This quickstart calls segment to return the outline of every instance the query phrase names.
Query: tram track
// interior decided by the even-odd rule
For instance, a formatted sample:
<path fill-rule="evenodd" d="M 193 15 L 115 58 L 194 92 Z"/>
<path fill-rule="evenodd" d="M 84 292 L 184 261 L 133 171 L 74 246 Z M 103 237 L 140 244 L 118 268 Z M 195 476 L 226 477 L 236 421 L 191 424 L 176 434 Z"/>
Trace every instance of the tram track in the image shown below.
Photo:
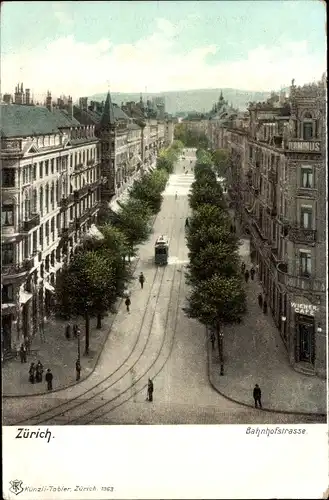
<path fill-rule="evenodd" d="M 31 416 L 23 420 L 12 425 L 26 424 L 33 425 L 38 425 L 55 423 L 64 424 L 63 419 L 68 424 L 75 421 L 74 418 L 67 421 L 67 417 L 76 410 L 85 407 L 103 394 L 108 391 L 116 385 L 126 377 L 131 375 L 132 370 L 136 371 L 135 367 L 144 354 L 149 344 L 157 306 L 160 296 L 162 287 L 164 280 L 168 273 L 168 265 L 164 268 L 157 268 L 154 275 L 150 291 L 143 315 L 137 338 L 130 353 L 116 370 L 88 389 L 80 394 L 60 404 Z M 140 381 L 140 377 L 124 391 L 113 397 L 107 404 L 116 400 L 132 388 Z M 147 328 L 147 336 L 143 345 L 139 346 L 142 334 Z M 136 353 L 141 348 L 142 350 L 133 363 L 130 361 L 135 357 Z M 171 231 L 170 238 L 171 240 L 175 229 L 175 224 Z M 149 321 L 149 316 L 151 316 L 151 322 L 148 328 L 145 326 Z M 179 229 L 178 242 L 181 232 L 181 228 Z M 110 380 L 117 374 L 114 381 Z M 94 412 L 92 410 L 84 415 Z M 160 274 L 159 282 L 156 281 Z M 175 276 L 176 268 L 173 272 Z M 175 280 L 173 275 L 172 282 Z"/>

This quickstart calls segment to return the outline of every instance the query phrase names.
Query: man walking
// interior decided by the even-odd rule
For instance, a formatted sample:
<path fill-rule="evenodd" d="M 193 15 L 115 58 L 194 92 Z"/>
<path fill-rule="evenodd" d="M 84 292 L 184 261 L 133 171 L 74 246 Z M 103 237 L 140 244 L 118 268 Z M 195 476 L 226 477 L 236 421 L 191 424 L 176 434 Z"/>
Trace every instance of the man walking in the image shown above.
<path fill-rule="evenodd" d="M 23 344 L 22 343 L 20 350 L 20 355 L 21 363 L 25 363 L 26 361 L 26 346 Z"/>
<path fill-rule="evenodd" d="M 263 312 L 266 316 L 267 312 L 267 304 L 266 297 L 263 302 Z"/>
<path fill-rule="evenodd" d="M 246 284 L 247 282 L 248 284 L 249 276 L 249 272 L 247 269 L 244 274 Z"/>
<path fill-rule="evenodd" d="M 212 346 L 212 350 L 216 349 L 215 348 L 215 337 L 214 332 L 211 332 L 210 339 Z"/>
<path fill-rule="evenodd" d="M 147 400 L 150 402 L 154 401 L 153 400 L 153 394 L 154 388 L 152 380 L 149 377 L 148 382 L 148 387 L 147 392 L 148 390 L 148 396 Z"/>
<path fill-rule="evenodd" d="M 244 274 L 246 267 L 245 263 L 243 262 L 242 261 L 241 268 L 241 273 Z"/>
<path fill-rule="evenodd" d="M 141 289 L 143 289 L 144 281 L 145 283 L 145 275 L 144 277 L 143 272 L 141 272 L 139 276 L 139 282 L 141 286 Z"/>
<path fill-rule="evenodd" d="M 262 309 L 263 303 L 263 298 L 261 293 L 259 293 L 258 296 L 258 303 L 260 308 Z"/>
<path fill-rule="evenodd" d="M 254 281 L 255 271 L 254 267 L 251 267 L 250 271 L 250 275 L 252 281 L 253 279 Z"/>
<path fill-rule="evenodd" d="M 45 379 L 47 383 L 47 390 L 50 391 L 53 389 L 52 383 L 53 379 L 53 374 L 52 374 L 50 369 L 48 367 L 47 372 L 45 376 Z"/>
<path fill-rule="evenodd" d="M 69 340 L 71 336 L 71 328 L 70 324 L 67 324 L 65 330 L 65 335 L 66 339 L 68 339 Z"/>
<path fill-rule="evenodd" d="M 130 312 L 130 309 L 131 301 L 129 297 L 127 297 L 125 301 L 126 308 L 128 313 Z"/>
<path fill-rule="evenodd" d="M 261 390 L 258 384 L 256 384 L 253 391 L 253 396 L 255 403 L 255 408 L 257 408 L 259 404 L 259 409 L 260 408 L 262 408 L 261 399 Z"/>

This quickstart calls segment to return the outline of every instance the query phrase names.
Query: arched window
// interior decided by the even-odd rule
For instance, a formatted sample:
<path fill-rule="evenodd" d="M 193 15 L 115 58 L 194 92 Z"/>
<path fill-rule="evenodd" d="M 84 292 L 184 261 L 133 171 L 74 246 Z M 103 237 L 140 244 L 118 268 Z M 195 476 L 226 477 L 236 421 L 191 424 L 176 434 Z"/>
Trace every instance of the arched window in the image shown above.
<path fill-rule="evenodd" d="M 49 185 L 47 184 L 45 188 L 45 201 L 46 209 L 46 213 L 48 213 L 49 209 Z"/>
<path fill-rule="evenodd" d="M 38 212 L 37 203 L 37 190 L 35 189 L 33 190 L 32 201 L 32 207 L 33 213 L 37 213 Z"/>

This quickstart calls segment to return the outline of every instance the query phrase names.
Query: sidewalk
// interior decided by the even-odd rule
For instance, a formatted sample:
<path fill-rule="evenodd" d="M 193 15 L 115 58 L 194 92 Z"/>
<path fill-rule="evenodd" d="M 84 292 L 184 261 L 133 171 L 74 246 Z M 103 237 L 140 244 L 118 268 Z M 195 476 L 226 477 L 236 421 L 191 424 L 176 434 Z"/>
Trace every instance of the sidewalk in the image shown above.
<path fill-rule="evenodd" d="M 83 381 L 94 371 L 106 341 L 110 333 L 116 314 L 109 314 L 102 319 L 102 329 L 96 329 L 96 318 L 90 318 L 90 347 L 88 356 L 84 356 L 85 338 L 85 324 L 83 318 L 79 318 L 79 321 L 70 321 L 71 327 L 75 322 L 79 325 L 81 332 L 80 339 L 81 361 L 81 377 L 78 383 L 76 379 L 75 365 L 78 352 L 78 340 L 73 337 L 72 332 L 69 341 L 65 336 L 65 327 L 68 322 L 55 319 L 51 319 L 45 324 L 44 339 L 37 335 L 33 340 L 31 348 L 31 354 L 27 356 L 27 362 L 22 364 L 19 357 L 3 362 L 2 371 L 3 382 L 2 387 L 4 397 L 30 396 L 47 393 L 44 377 L 47 368 L 51 368 L 53 375 L 53 392 L 72 386 Z M 29 383 L 29 367 L 32 362 L 37 363 L 39 359 L 43 365 L 44 370 L 42 382 L 33 384 Z M 137 258 L 132 264 L 133 274 L 138 263 Z M 119 298 L 116 305 L 117 311 L 123 299 Z"/>
<path fill-rule="evenodd" d="M 262 391 L 262 401 L 263 409 L 269 411 L 315 414 L 326 414 L 326 381 L 318 378 L 304 375 L 296 372 L 289 364 L 288 355 L 278 330 L 275 325 L 269 308 L 265 316 L 258 304 L 258 293 L 262 291 L 256 274 L 255 281 L 250 281 L 246 284 L 247 294 L 247 313 L 241 324 L 224 327 L 224 375 L 220 377 L 220 368 L 218 356 L 217 341 L 213 352 L 210 342 L 208 342 L 209 368 L 209 380 L 213 387 L 222 395 L 236 402 L 253 407 L 253 387 L 257 382 Z M 246 268 L 250 269 L 251 265 L 249 253 L 249 240 L 242 240 L 243 244 L 240 247 L 241 256 L 246 264 Z"/>

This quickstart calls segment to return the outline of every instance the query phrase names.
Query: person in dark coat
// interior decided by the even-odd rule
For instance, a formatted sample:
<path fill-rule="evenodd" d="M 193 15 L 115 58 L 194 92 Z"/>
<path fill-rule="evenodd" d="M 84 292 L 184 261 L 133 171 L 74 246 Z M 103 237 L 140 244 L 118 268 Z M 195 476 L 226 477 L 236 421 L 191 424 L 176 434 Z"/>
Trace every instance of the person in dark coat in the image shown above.
<path fill-rule="evenodd" d="M 211 332 L 210 338 L 212 346 L 213 351 L 215 348 L 215 337 L 214 332 Z"/>
<path fill-rule="evenodd" d="M 131 301 L 129 297 L 127 297 L 125 301 L 126 308 L 128 313 L 130 312 L 130 309 Z"/>
<path fill-rule="evenodd" d="M 266 299 L 264 299 L 263 304 L 263 313 L 266 314 L 267 314 L 267 303 Z"/>
<path fill-rule="evenodd" d="M 43 369 L 43 365 L 42 364 L 39 360 L 36 366 L 36 381 L 37 383 L 42 382 Z"/>
<path fill-rule="evenodd" d="M 34 384 L 35 382 L 35 375 L 36 369 L 34 363 L 31 363 L 29 371 L 29 379 L 30 383 Z"/>
<path fill-rule="evenodd" d="M 255 271 L 254 267 L 251 267 L 250 271 L 250 275 L 252 281 L 253 279 L 254 281 Z"/>
<path fill-rule="evenodd" d="M 259 407 L 258 406 L 258 404 L 260 408 L 262 408 L 261 399 L 261 390 L 258 384 L 256 384 L 253 391 L 253 396 L 255 403 L 255 408 Z"/>
<path fill-rule="evenodd" d="M 245 263 L 243 262 L 242 261 L 241 268 L 241 273 L 244 274 L 246 267 Z"/>
<path fill-rule="evenodd" d="M 154 388 L 152 380 L 149 377 L 148 382 L 148 388 L 147 390 L 148 394 L 148 398 L 147 398 L 149 402 L 152 402 L 153 400 L 153 394 Z"/>
<path fill-rule="evenodd" d="M 25 363 L 27 361 L 26 356 L 27 358 L 27 350 L 25 345 L 23 343 L 20 348 L 20 355 L 21 363 Z"/>
<path fill-rule="evenodd" d="M 80 380 L 81 366 L 80 361 L 81 360 L 77 359 L 76 364 L 76 379 L 77 381 Z"/>
<path fill-rule="evenodd" d="M 249 272 L 247 269 L 244 274 L 246 284 L 247 282 L 248 284 L 249 276 Z"/>
<path fill-rule="evenodd" d="M 53 374 L 52 374 L 50 369 L 47 369 L 46 376 L 45 374 L 45 379 L 47 383 L 47 390 L 49 391 L 53 389 L 52 383 L 53 379 Z"/>
<path fill-rule="evenodd" d="M 144 283 L 145 281 L 145 277 L 142 271 L 139 276 L 139 282 L 141 286 L 141 289 L 143 289 Z"/>
<path fill-rule="evenodd" d="M 65 335 L 67 339 L 70 339 L 71 335 L 71 327 L 68 323 L 65 329 Z"/>
<path fill-rule="evenodd" d="M 263 298 L 261 293 L 259 293 L 258 296 L 258 303 L 260 308 L 264 307 L 263 306 Z"/>
<path fill-rule="evenodd" d="M 73 327 L 73 337 L 76 338 L 77 338 L 78 329 L 78 325 L 76 324 L 74 324 Z"/>
<path fill-rule="evenodd" d="M 188 216 L 185 221 L 185 227 L 189 227 L 189 221 Z"/>

